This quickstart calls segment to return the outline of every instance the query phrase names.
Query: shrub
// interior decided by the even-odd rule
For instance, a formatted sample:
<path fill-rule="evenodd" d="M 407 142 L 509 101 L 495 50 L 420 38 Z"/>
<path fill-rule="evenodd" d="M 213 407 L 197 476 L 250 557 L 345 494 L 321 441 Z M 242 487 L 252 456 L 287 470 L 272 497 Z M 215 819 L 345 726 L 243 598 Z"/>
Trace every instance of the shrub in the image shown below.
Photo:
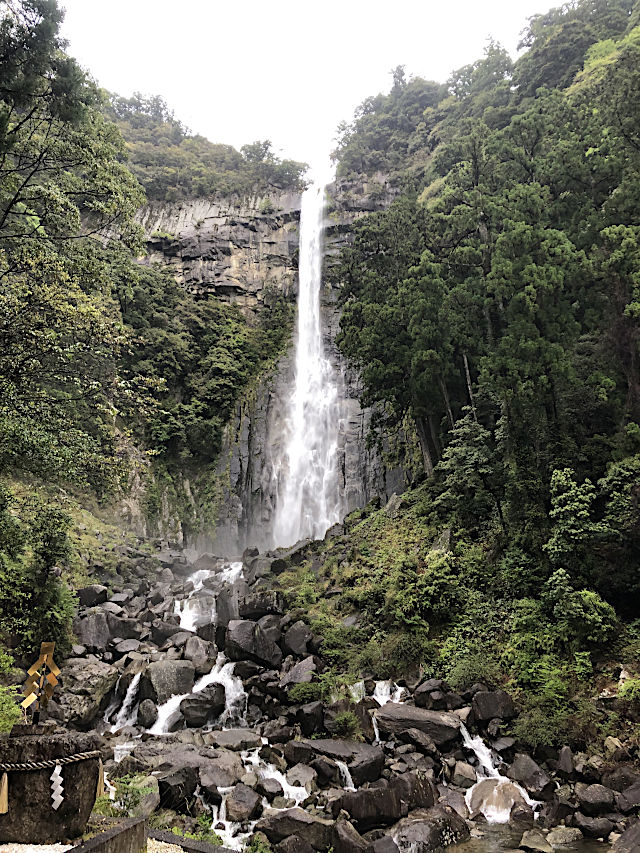
<path fill-rule="evenodd" d="M 293 685 L 289 690 L 287 695 L 289 700 L 292 704 L 303 704 L 318 700 L 322 697 L 322 685 L 318 682 L 311 682 L 309 683 L 302 683 Z"/>
<path fill-rule="evenodd" d="M 512 734 L 525 745 L 533 749 L 543 746 L 558 746 L 567 742 L 568 728 L 567 724 L 568 716 L 566 709 L 559 708 L 553 703 L 542 700 L 538 697 L 528 697 L 527 705 L 512 726 Z"/>
<path fill-rule="evenodd" d="M 640 704 L 640 679 L 627 679 L 620 689 L 619 694 L 620 697 L 630 702 Z"/>
<path fill-rule="evenodd" d="M 475 683 L 480 682 L 495 689 L 502 680 L 502 673 L 498 663 L 490 652 L 486 650 L 480 650 L 461 658 L 446 672 L 446 680 L 454 690 L 466 690 Z"/>
<path fill-rule="evenodd" d="M 17 724 L 21 717 L 21 710 L 18 702 L 19 692 L 19 688 L 11 686 L 10 687 L 0 686 L 0 733 L 10 732 L 14 725 Z"/>
<path fill-rule="evenodd" d="M 352 739 L 361 734 L 361 729 L 359 721 L 354 712 L 349 710 L 345 710 L 337 714 L 333 722 L 333 732 L 336 737 L 341 738 Z"/>

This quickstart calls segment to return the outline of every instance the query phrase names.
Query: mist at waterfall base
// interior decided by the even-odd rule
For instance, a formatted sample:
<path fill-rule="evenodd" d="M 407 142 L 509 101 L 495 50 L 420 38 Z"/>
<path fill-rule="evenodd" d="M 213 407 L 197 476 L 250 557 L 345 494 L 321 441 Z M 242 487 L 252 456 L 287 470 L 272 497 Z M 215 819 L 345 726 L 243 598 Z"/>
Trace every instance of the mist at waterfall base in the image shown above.
<path fill-rule="evenodd" d="M 342 520 L 344 509 L 338 474 L 338 444 L 341 424 L 337 375 L 324 349 L 320 306 L 325 208 L 325 182 L 320 176 L 303 192 L 300 225 L 299 285 L 294 384 L 287 408 L 284 442 L 273 460 L 273 476 L 276 482 L 277 501 L 272 526 L 272 543 L 275 547 L 291 545 L 304 538 L 321 539 L 329 527 Z"/>

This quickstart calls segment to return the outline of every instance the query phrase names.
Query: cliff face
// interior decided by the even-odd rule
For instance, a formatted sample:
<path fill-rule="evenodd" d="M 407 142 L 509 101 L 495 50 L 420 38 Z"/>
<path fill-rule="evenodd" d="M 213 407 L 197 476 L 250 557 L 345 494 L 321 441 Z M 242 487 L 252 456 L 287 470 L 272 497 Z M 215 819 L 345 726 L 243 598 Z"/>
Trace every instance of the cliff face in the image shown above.
<path fill-rule="evenodd" d="M 145 229 L 148 251 L 143 263 L 150 264 L 159 263 L 170 267 L 177 281 L 192 293 L 211 293 L 236 305 L 250 318 L 272 288 L 288 294 L 293 292 L 296 277 L 300 204 L 300 194 L 285 194 L 271 197 L 257 197 L 234 204 L 228 201 L 197 199 L 171 205 L 160 203 L 149 204 L 139 212 L 138 220 Z"/>
<path fill-rule="evenodd" d="M 274 289 L 294 298 L 297 288 L 297 267 L 300 196 L 286 195 L 267 199 L 254 199 L 237 206 L 224 202 L 199 199 L 174 205 L 152 204 L 140 211 L 139 219 L 147 234 L 149 253 L 143 262 L 166 264 L 186 289 L 200 294 L 212 293 L 238 306 L 249 320 Z M 189 521 L 190 534 L 173 536 L 190 547 L 230 555 L 239 553 L 247 544 L 256 544 L 262 549 L 272 547 L 271 522 L 277 496 L 272 461 L 277 457 L 283 438 L 287 403 L 294 380 L 294 344 L 280 360 L 271 375 L 262 377 L 239 403 L 227 430 L 217 467 L 215 487 L 218 522 L 217 531 L 197 518 L 197 486 L 191 482 L 185 497 L 196 518 Z M 347 365 L 334 344 L 339 327 L 338 290 L 326 284 L 322 294 L 324 341 L 339 380 L 340 461 L 341 483 L 348 512 L 362 506 L 377 496 L 385 500 L 393 493 L 403 492 L 417 470 L 415 448 L 405 435 L 385 439 L 382 451 L 366 448 L 370 413 L 360 407 L 358 377 Z M 331 188 L 325 252 L 328 264 L 349 238 L 350 225 L 364 213 L 387 206 L 393 194 L 377 179 L 369 186 L 348 184 L 335 185 Z M 175 529 L 175 519 L 165 530 Z"/>

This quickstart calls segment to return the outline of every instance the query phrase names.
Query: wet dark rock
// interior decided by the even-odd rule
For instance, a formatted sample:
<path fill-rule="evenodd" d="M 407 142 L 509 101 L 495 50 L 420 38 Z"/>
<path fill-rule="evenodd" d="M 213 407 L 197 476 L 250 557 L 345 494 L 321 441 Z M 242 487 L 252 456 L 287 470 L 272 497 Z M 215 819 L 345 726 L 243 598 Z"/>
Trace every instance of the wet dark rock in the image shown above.
<path fill-rule="evenodd" d="M 116 684 L 120 673 L 114 666 L 91 656 L 87 658 L 69 658 L 63 666 L 61 680 L 62 689 L 56 692 L 56 706 L 50 703 L 50 711 L 54 707 L 58 708 L 61 719 L 77 728 L 85 730 L 89 728 L 106 708 L 109 696 Z"/>
<path fill-rule="evenodd" d="M 398 853 L 399 849 L 391 836 L 385 835 L 378 839 L 377 839 L 370 844 L 370 853 Z"/>
<path fill-rule="evenodd" d="M 426 754 L 433 756 L 439 753 L 431 737 L 420 730 L 415 728 L 411 728 L 399 733 L 400 739 L 413 745 Z"/>
<path fill-rule="evenodd" d="M 275 846 L 275 853 L 314 853 L 314 848 L 306 841 L 296 835 L 292 835 L 287 838 Z"/>
<path fill-rule="evenodd" d="M 76 591 L 79 601 L 81 606 L 92 607 L 102 604 L 107 601 L 108 593 L 107 587 L 99 584 L 93 584 Z"/>
<path fill-rule="evenodd" d="M 272 844 L 281 842 L 290 836 L 295 835 L 310 844 L 315 850 L 326 851 L 332 846 L 333 838 L 333 822 L 310 814 L 299 807 L 294 807 L 263 816 L 256 825 L 255 829 L 264 833 Z"/>
<path fill-rule="evenodd" d="M 287 743 L 294 735 L 294 731 L 292 727 L 284 724 L 278 720 L 272 720 L 265 724 L 262 730 L 263 736 L 267 738 L 270 743 L 277 744 Z"/>
<path fill-rule="evenodd" d="M 636 853 L 640 848 L 640 821 L 637 821 L 623 832 L 621 836 L 612 844 L 612 853 Z"/>
<path fill-rule="evenodd" d="M 257 792 L 266 798 L 270 802 L 277 796 L 283 796 L 283 788 L 280 782 L 271 777 L 267 777 L 258 780 L 256 787 Z"/>
<path fill-rule="evenodd" d="M 281 621 L 280 615 L 272 614 L 268 614 L 258 619 L 258 624 L 265 635 L 273 642 L 279 645 L 283 634 L 280 627 Z"/>
<path fill-rule="evenodd" d="M 636 782 L 635 784 L 626 789 L 616 797 L 616 804 L 618 809 L 625 814 L 631 813 L 635 809 L 640 806 L 640 782 Z"/>
<path fill-rule="evenodd" d="M 600 784 L 586 785 L 579 783 L 575 785 L 575 792 L 580 804 L 581 810 L 586 814 L 590 816 L 595 816 L 607 813 L 613 809 L 614 805 L 614 795 L 612 791 Z"/>
<path fill-rule="evenodd" d="M 223 749 L 216 751 L 211 759 L 201 763 L 199 767 L 199 779 L 201 788 L 215 802 L 219 802 L 218 788 L 225 788 L 236 784 L 241 779 L 245 772 L 240 756 L 236 753 Z"/>
<path fill-rule="evenodd" d="M 461 721 L 459 717 L 452 713 L 429 710 L 401 703 L 393 703 L 389 702 L 376 712 L 379 727 L 382 732 L 389 734 L 399 734 L 408 729 L 415 728 L 428 735 L 438 747 L 442 746 L 456 739 L 459 735 Z"/>
<path fill-rule="evenodd" d="M 257 620 L 267 615 L 282 615 L 284 604 L 282 593 L 275 590 L 264 590 L 249 594 L 242 599 L 239 604 L 239 615 L 241 619 Z"/>
<path fill-rule="evenodd" d="M 152 727 L 157 720 L 158 712 L 155 703 L 150 699 L 145 699 L 140 702 L 138 709 L 137 718 L 138 725 L 139 725 L 143 728 L 148 729 Z"/>
<path fill-rule="evenodd" d="M 394 829 L 394 838 L 401 850 L 409 849 L 414 853 L 429 853 L 465 840 L 470 837 L 470 831 L 465 821 L 451 808 L 445 805 L 438 805 L 426 810 L 417 810 L 401 820 Z"/>
<path fill-rule="evenodd" d="M 297 621 L 285 632 L 283 640 L 283 649 L 286 654 L 292 654 L 299 657 L 304 657 L 308 652 L 307 648 L 312 636 L 312 633 L 308 626 L 302 621 Z"/>
<path fill-rule="evenodd" d="M 454 809 L 460 816 L 466 820 L 469 816 L 469 812 L 464 795 L 460 792 L 448 787 L 442 786 L 437 788 L 439 795 L 438 802 L 444 805 L 447 805 Z"/>
<path fill-rule="evenodd" d="M 261 800 L 259 795 L 249 787 L 243 784 L 240 784 L 235 786 L 226 799 L 227 815 L 228 820 L 236 822 L 241 822 L 259 817 L 262 811 Z"/>
<path fill-rule="evenodd" d="M 547 774 L 530 756 L 523 754 L 517 754 L 513 763 L 506 775 L 511 779 L 518 782 L 536 799 L 549 800 L 553 796 L 554 786 L 550 778 Z"/>
<path fill-rule="evenodd" d="M 315 657 L 309 656 L 293 666 L 289 671 L 282 675 L 279 684 L 282 688 L 292 685 L 304 683 L 310 683 L 313 679 L 314 674 L 318 672 L 318 666 Z"/>
<path fill-rule="evenodd" d="M 322 739 L 314 740 L 302 739 L 297 741 L 290 741 L 285 748 L 285 757 L 290 765 L 301 763 L 310 764 L 314 758 L 320 755 L 347 763 L 350 772 L 355 786 L 374 781 L 379 778 L 384 766 L 384 754 L 379 747 L 351 741 L 332 739 Z"/>
<path fill-rule="evenodd" d="M 574 772 L 573 756 L 570 747 L 564 746 L 560 749 L 558 760 L 556 764 L 556 771 L 562 778 L 567 779 L 573 778 Z"/>
<path fill-rule="evenodd" d="M 587 816 L 578 811 L 573 818 L 574 823 L 582 832 L 587 838 L 606 838 L 614 828 L 614 823 L 606 817 L 593 817 Z"/>
<path fill-rule="evenodd" d="M 210 671 L 215 660 L 216 656 L 216 649 L 214 644 L 206 641 L 198 636 L 190 636 L 185 643 L 183 655 L 184 659 L 192 662 L 197 675 L 203 675 Z"/>
<path fill-rule="evenodd" d="M 305 704 L 296 711 L 296 720 L 299 724 L 303 735 L 307 738 L 323 729 L 323 703 L 320 701 L 316 701 Z"/>
<path fill-rule="evenodd" d="M 225 649 L 228 657 L 233 661 L 251 660 L 269 667 L 279 668 L 282 662 L 282 653 L 278 646 L 266 636 L 258 624 L 250 620 L 231 620 L 227 627 L 225 639 Z"/>
<path fill-rule="evenodd" d="M 333 837 L 333 849 L 334 853 L 357 853 L 358 850 L 362 853 L 367 853 L 369 845 L 362 837 L 349 821 L 341 818 L 335 822 Z"/>
<path fill-rule="evenodd" d="M 542 832 L 535 830 L 530 830 L 524 833 L 520 842 L 519 849 L 533 852 L 534 853 L 554 853 L 554 849 L 548 842 Z"/>
<path fill-rule="evenodd" d="M 194 685 L 195 670 L 193 662 L 185 660 L 173 660 L 165 659 L 150 664 L 141 678 L 139 695 L 141 700 L 149 698 L 154 701 L 157 705 L 161 705 L 174 695 L 189 693 Z"/>
<path fill-rule="evenodd" d="M 390 826 L 395 823 L 404 815 L 408 814 L 408 806 L 404 805 L 398 791 L 388 788 L 364 789 L 353 792 L 346 792 L 331 804 L 332 812 L 335 818 L 343 809 L 348 814 L 358 829 L 362 832 L 375 828 Z"/>
<path fill-rule="evenodd" d="M 225 708 L 225 690 L 221 684 L 213 684 L 199 692 L 189 695 L 179 704 L 180 711 L 188 727 L 195 728 L 201 728 L 206 724 L 208 719 L 218 717 Z"/>
<path fill-rule="evenodd" d="M 322 787 L 340 787 L 342 784 L 340 771 L 335 761 L 324 756 L 320 756 L 311 762 L 310 766 L 314 769 L 317 775 L 319 783 Z"/>
<path fill-rule="evenodd" d="M 198 773 L 196 768 L 189 766 L 184 766 L 158 775 L 158 781 L 161 807 L 171 809 L 179 812 L 190 813 L 198 781 Z"/>
<path fill-rule="evenodd" d="M 517 715 L 517 711 L 511 698 L 505 691 L 479 691 L 474 694 L 472 701 L 472 707 L 476 720 L 485 722 L 497 718 L 501 720 L 509 720 L 513 718 Z"/>

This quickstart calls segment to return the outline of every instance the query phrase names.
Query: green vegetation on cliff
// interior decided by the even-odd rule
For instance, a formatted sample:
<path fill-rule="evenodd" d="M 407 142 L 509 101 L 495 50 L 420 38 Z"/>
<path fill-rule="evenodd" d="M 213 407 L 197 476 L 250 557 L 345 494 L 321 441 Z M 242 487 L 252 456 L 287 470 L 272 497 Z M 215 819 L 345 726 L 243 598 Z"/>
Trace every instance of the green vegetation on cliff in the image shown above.
<path fill-rule="evenodd" d="M 106 115 L 116 123 L 125 140 L 131 170 L 142 185 L 149 199 L 172 202 L 185 198 L 217 195 L 226 197 L 262 194 L 271 192 L 298 191 L 303 188 L 303 176 L 307 165 L 291 160 L 278 158 L 272 150 L 270 140 L 259 141 L 243 146 L 239 152 L 231 146 L 213 143 L 199 135 L 193 135 L 177 120 L 161 97 L 146 98 L 137 94 L 129 99 L 111 95 L 105 109 Z"/>
<path fill-rule="evenodd" d="M 2 7 L 0 37 L 0 644 L 29 655 L 42 639 L 57 641 L 61 655 L 69 647 L 74 598 L 65 579 L 72 581 L 83 553 L 78 518 L 69 495 L 105 505 L 127 487 L 132 458 L 151 456 L 168 485 L 174 468 L 211 463 L 219 452 L 222 429 L 240 395 L 285 344 L 290 330 L 291 306 L 274 294 L 253 325 L 237 310 L 213 297 L 201 299 L 186 294 L 163 269 L 139 266 L 135 259 L 143 250 L 142 233 L 133 216 L 146 199 L 138 175 L 154 197 L 168 199 L 199 193 L 241 194 L 298 188 L 304 165 L 276 159 L 267 142 L 246 146 L 241 153 L 189 135 L 158 101 L 106 99 L 65 50 L 58 32 L 63 14 L 55 0 L 22 0 Z M 132 158 L 132 172 L 127 165 L 127 147 Z M 118 125 L 129 134 L 126 144 Z"/>
<path fill-rule="evenodd" d="M 374 637 L 373 650 L 398 641 L 404 651 L 390 659 L 421 662 L 459 683 L 465 678 L 508 681 L 526 691 L 531 739 L 546 714 L 558 731 L 571 724 L 576 704 L 592 689 L 592 665 L 621 651 L 620 636 L 628 638 L 626 655 L 637 656 L 637 614 L 640 603 L 640 513 L 637 500 L 640 442 L 638 287 L 640 283 L 640 97 L 640 6 L 629 1 L 580 0 L 533 19 L 524 40 L 529 49 L 514 65 L 498 45 L 491 44 L 482 60 L 455 73 L 443 88 L 395 72 L 391 94 L 368 100 L 344 133 L 337 152 L 339 176 L 385 171 L 398 194 L 389 209 L 361 218 L 334 274 L 343 284 L 340 346 L 363 375 L 363 402 L 377 405 L 377 425 L 393 425 L 411 414 L 421 441 L 426 474 L 425 485 L 406 501 L 414 508 L 392 523 L 380 515 L 351 531 L 352 553 L 330 575 L 346 588 L 340 596 L 383 626 L 385 637 Z M 455 547 L 443 553 L 426 547 L 443 528 L 451 528 Z M 380 523 L 395 542 L 384 557 L 376 534 Z M 378 576 L 362 551 L 360 535 L 376 555 Z"/>

